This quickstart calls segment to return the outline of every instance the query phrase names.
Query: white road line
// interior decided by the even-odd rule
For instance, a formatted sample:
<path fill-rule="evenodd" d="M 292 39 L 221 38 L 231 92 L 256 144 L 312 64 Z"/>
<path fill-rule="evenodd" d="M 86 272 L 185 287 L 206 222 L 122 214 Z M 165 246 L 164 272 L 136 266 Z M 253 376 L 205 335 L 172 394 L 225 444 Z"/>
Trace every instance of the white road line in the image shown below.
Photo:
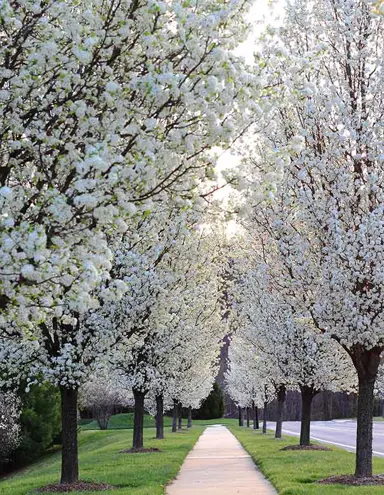
<path fill-rule="evenodd" d="M 356 447 L 352 445 L 348 445 L 332 441 L 321 439 L 317 437 L 311 436 L 311 439 L 325 443 L 333 445 L 338 446 L 355 451 L 356 451 Z M 294 432 L 290 430 L 287 430 L 283 428 L 283 432 L 297 436 L 299 436 L 299 432 Z M 371 452 L 375 455 L 384 457 L 384 452 L 373 451 Z"/>

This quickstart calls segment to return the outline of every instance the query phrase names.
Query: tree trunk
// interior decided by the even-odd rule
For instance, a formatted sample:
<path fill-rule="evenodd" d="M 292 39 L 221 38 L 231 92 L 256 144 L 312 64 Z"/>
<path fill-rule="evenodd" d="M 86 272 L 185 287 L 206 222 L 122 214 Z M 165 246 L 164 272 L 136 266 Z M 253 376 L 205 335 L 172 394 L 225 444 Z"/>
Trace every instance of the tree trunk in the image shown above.
<path fill-rule="evenodd" d="M 239 425 L 241 428 L 244 424 L 243 423 L 243 412 L 241 407 L 239 405 L 238 408 L 238 413 Z"/>
<path fill-rule="evenodd" d="M 263 417 L 263 426 L 262 430 L 263 434 L 266 434 L 267 432 L 267 409 L 268 403 L 266 402 L 264 402 Z"/>
<path fill-rule="evenodd" d="M 107 430 L 108 428 L 109 421 L 113 413 L 113 405 L 109 404 L 101 404 L 103 405 L 96 406 L 92 408 L 93 410 L 93 416 L 96 420 L 101 430 Z"/>
<path fill-rule="evenodd" d="M 144 416 L 144 403 L 145 393 L 141 391 L 133 389 L 134 401 L 134 419 L 133 438 L 133 442 L 132 447 L 135 449 L 139 449 L 143 448 L 143 438 Z"/>
<path fill-rule="evenodd" d="M 313 387 L 305 386 L 300 386 L 301 394 L 301 402 L 302 406 L 301 419 L 300 446 L 310 446 L 310 434 L 311 416 L 311 412 L 312 402 L 314 397 L 316 393 Z"/>
<path fill-rule="evenodd" d="M 156 396 L 156 438 L 159 439 L 163 439 L 164 437 L 164 423 L 163 416 L 164 412 L 163 395 L 161 394 Z"/>
<path fill-rule="evenodd" d="M 258 407 L 253 404 L 253 411 L 254 415 L 253 426 L 254 429 L 259 429 L 259 424 L 258 411 Z"/>
<path fill-rule="evenodd" d="M 278 390 L 277 393 L 277 417 L 275 434 L 275 438 L 277 438 L 281 439 L 282 435 L 282 427 L 283 415 L 284 405 L 286 398 L 286 387 L 283 385 L 281 385 Z"/>
<path fill-rule="evenodd" d="M 178 403 L 175 399 L 173 402 L 173 409 L 172 428 L 172 432 L 177 432 L 177 428 L 178 410 Z"/>
<path fill-rule="evenodd" d="M 182 405 L 183 404 L 179 403 L 179 409 L 178 414 L 179 412 L 178 419 L 178 428 L 179 430 L 182 429 Z"/>
<path fill-rule="evenodd" d="M 372 427 L 374 400 L 374 389 L 375 379 L 366 375 L 364 377 L 358 376 L 358 385 L 359 389 L 358 404 L 357 427 L 356 452 L 356 464 L 355 477 L 368 477 L 372 476 Z"/>
<path fill-rule="evenodd" d="M 187 427 L 190 428 L 192 427 L 192 408 L 190 405 L 188 408 L 188 420 Z"/>
<path fill-rule="evenodd" d="M 369 350 L 365 349 L 362 345 L 357 344 L 352 347 L 346 349 L 351 357 L 357 372 L 358 380 L 357 428 L 356 449 L 356 458 L 355 477 L 368 477 L 372 476 L 372 428 L 374 401 L 374 386 L 380 363 L 380 356 L 383 350 L 383 347 L 376 347 Z"/>
<path fill-rule="evenodd" d="M 61 397 L 62 444 L 62 453 L 61 476 L 60 484 L 71 484 L 77 482 L 79 476 L 78 459 L 77 422 L 77 412 L 78 390 L 64 387 L 60 387 Z"/>
<path fill-rule="evenodd" d="M 250 425 L 250 411 L 248 406 L 246 409 L 246 420 L 247 426 L 249 429 Z"/>

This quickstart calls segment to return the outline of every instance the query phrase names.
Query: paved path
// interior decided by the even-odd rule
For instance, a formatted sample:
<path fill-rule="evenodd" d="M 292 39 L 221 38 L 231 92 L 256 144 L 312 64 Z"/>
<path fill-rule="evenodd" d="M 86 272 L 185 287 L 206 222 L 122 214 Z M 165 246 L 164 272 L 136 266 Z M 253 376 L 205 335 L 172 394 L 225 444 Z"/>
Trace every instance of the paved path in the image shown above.
<path fill-rule="evenodd" d="M 275 495 L 276 491 L 257 469 L 251 458 L 233 435 L 226 427 L 218 425 L 206 428 L 193 449 L 187 457 L 176 479 L 167 488 L 167 495 Z"/>
<path fill-rule="evenodd" d="M 354 452 L 356 447 L 356 420 L 334 420 L 330 421 L 311 421 L 311 439 L 325 443 L 332 444 L 350 451 Z M 374 422 L 373 429 L 373 453 L 375 456 L 384 457 L 384 422 Z M 283 432 L 289 435 L 300 436 L 300 422 L 292 421 L 283 422 Z M 268 427 L 274 427 L 273 423 L 268 422 Z"/>

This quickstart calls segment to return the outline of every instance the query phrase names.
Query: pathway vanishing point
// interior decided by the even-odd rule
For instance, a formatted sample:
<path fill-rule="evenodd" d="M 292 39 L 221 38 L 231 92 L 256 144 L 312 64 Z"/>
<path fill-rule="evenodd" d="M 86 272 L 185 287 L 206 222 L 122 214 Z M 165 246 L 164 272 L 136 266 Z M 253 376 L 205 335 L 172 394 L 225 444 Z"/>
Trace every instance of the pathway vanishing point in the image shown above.
<path fill-rule="evenodd" d="M 224 426 L 217 425 L 206 428 L 193 449 L 188 455 L 176 479 L 167 488 L 167 495 L 273 495 L 277 493 L 272 486 L 257 469 L 251 458 L 231 432 Z"/>

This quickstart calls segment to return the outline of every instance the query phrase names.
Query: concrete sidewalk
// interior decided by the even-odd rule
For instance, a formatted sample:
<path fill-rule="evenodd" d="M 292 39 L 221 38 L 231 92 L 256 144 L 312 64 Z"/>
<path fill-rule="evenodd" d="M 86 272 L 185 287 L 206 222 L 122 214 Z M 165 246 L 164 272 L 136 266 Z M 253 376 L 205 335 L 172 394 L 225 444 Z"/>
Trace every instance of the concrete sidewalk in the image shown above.
<path fill-rule="evenodd" d="M 203 433 L 195 446 L 186 459 L 176 479 L 167 488 L 167 495 L 273 495 L 277 493 L 272 486 L 257 469 L 251 458 L 230 431 L 225 426 L 210 426 Z"/>

